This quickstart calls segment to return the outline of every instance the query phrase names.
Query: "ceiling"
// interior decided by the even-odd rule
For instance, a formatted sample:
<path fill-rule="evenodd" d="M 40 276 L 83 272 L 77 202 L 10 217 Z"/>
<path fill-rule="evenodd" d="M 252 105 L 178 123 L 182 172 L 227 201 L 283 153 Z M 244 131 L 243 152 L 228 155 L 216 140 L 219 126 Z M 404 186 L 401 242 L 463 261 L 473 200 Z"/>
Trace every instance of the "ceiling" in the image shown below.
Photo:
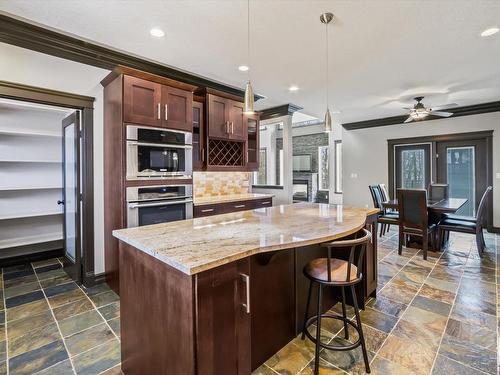
<path fill-rule="evenodd" d="M 327 10 L 333 12 L 338 20 L 330 29 L 330 105 L 341 113 L 333 116 L 337 122 L 350 122 L 405 114 L 401 107 L 412 104 L 412 96 L 425 95 L 425 105 L 435 106 L 452 102 L 463 105 L 500 100 L 500 33 L 484 39 L 479 34 L 488 27 L 500 25 L 500 1 L 470 0 L 399 1 L 379 0 L 340 1 L 328 0 L 251 0 L 251 60 L 247 62 L 246 25 L 246 0 L 186 0 L 182 1 L 64 0 L 0 0 L 0 10 L 95 42 L 243 88 L 247 76 L 236 67 L 248 63 L 255 92 L 267 96 L 257 107 L 263 108 L 290 102 L 302 106 L 306 114 L 322 117 L 326 106 L 325 87 L 325 26 L 320 23 L 319 15 Z M 162 28 L 167 35 L 160 39 L 150 37 L 149 30 L 154 27 Z M 301 89 L 292 93 L 287 90 L 290 85 L 296 85 Z"/>

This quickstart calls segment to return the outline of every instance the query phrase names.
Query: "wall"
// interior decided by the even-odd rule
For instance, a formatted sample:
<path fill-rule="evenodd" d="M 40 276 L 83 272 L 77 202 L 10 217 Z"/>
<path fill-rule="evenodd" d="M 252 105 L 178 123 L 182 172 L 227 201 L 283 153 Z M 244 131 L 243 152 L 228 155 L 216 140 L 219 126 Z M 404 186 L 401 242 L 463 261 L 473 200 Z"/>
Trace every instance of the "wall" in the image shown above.
<path fill-rule="evenodd" d="M 500 178 L 496 178 L 496 174 L 500 172 L 500 120 L 500 112 L 453 118 L 434 120 L 420 123 L 396 125 L 350 131 L 343 130 L 342 134 L 343 146 L 343 198 L 345 204 L 360 206 L 373 205 L 367 185 L 379 183 L 388 183 L 388 150 L 387 139 L 393 139 L 444 134 L 461 133 L 489 130 L 494 130 L 493 141 L 493 206 L 494 226 L 500 227 Z M 353 178 L 351 174 L 356 174 L 357 178 Z"/>
<path fill-rule="evenodd" d="M 200 198 L 230 195 L 244 194 L 249 192 L 250 182 L 249 184 L 250 176 L 250 172 L 193 172 L 193 192 L 195 198 Z"/>
<path fill-rule="evenodd" d="M 95 97 L 94 108 L 94 213 L 95 269 L 96 273 L 104 272 L 104 241 L 103 222 L 104 218 L 103 207 L 103 91 L 100 81 L 110 72 L 106 70 L 58 58 L 6 44 L 0 42 L 0 80 L 41 87 L 56 90 Z"/>

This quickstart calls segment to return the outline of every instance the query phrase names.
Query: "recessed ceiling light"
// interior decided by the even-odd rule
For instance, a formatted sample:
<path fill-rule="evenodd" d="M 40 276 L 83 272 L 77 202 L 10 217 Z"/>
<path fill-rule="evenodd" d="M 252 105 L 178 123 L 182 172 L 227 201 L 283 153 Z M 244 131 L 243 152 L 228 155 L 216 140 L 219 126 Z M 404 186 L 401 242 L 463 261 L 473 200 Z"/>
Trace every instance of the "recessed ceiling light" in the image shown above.
<path fill-rule="evenodd" d="M 162 30 L 158 28 L 154 28 L 150 30 L 150 32 L 151 36 L 158 37 L 158 38 L 163 37 L 165 36 L 165 32 Z"/>
<path fill-rule="evenodd" d="M 239 71 L 244 71 L 242 72 L 247 71 L 249 70 L 249 67 L 245 65 L 240 65 L 238 68 Z"/>
<path fill-rule="evenodd" d="M 293 85 L 289 87 L 289 91 L 294 92 L 299 90 L 299 87 L 295 85 Z"/>
<path fill-rule="evenodd" d="M 495 34 L 499 32 L 500 30 L 500 28 L 496 27 L 492 27 L 483 31 L 480 35 L 483 37 L 487 37 Z"/>

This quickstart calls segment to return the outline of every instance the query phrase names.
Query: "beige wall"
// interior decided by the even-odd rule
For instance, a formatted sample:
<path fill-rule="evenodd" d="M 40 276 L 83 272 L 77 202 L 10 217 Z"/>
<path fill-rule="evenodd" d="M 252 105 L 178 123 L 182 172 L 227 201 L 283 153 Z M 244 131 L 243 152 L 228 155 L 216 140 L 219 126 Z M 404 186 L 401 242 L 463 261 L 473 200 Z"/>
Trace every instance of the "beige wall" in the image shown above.
<path fill-rule="evenodd" d="M 361 206 L 367 205 L 372 206 L 372 201 L 367 185 L 379 183 L 388 183 L 388 150 L 387 139 L 393 139 L 455 133 L 462 133 L 489 130 L 493 130 L 493 206 L 494 226 L 500 227 L 500 174 L 500 153 L 500 112 L 436 120 L 418 123 L 396 125 L 350 131 L 343 130 L 342 136 L 343 144 L 343 199 L 345 204 Z"/>

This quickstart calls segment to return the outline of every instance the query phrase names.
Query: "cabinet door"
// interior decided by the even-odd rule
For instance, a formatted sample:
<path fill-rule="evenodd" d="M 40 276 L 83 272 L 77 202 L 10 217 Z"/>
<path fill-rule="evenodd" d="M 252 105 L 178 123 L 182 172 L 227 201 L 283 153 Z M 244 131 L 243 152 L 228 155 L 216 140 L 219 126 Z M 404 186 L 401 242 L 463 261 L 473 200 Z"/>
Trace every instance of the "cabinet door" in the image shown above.
<path fill-rule="evenodd" d="M 244 111 L 244 107 L 243 103 L 231 100 L 230 101 L 229 111 L 230 133 L 230 139 L 239 140 L 246 140 L 247 133 L 245 116 L 243 112 Z"/>
<path fill-rule="evenodd" d="M 250 354 L 251 347 L 250 338 L 250 292 L 249 259 L 244 259 L 196 275 L 197 305 L 197 341 L 196 345 L 198 365 L 198 375 L 247 375 L 251 373 Z"/>
<path fill-rule="evenodd" d="M 259 159 L 260 155 L 259 142 L 259 118 L 258 114 L 246 116 L 247 140 L 247 167 L 248 171 L 258 171 L 259 167 Z"/>
<path fill-rule="evenodd" d="M 193 122 L 193 168 L 195 171 L 199 171 L 203 170 L 205 159 L 205 133 L 204 108 L 204 104 L 199 102 L 193 102 L 192 114 Z"/>
<path fill-rule="evenodd" d="M 163 122 L 163 126 L 167 128 L 191 132 L 193 126 L 192 121 L 193 96 L 191 92 L 167 86 L 162 86 Z"/>
<path fill-rule="evenodd" d="M 229 109 L 230 101 L 227 99 L 219 97 L 211 94 L 207 95 L 208 107 L 208 133 L 209 137 L 213 137 L 217 138 L 228 139 L 229 137 Z"/>
<path fill-rule="evenodd" d="M 124 76 L 124 108 L 123 110 L 124 122 L 142 125 L 159 126 L 161 125 L 161 86 L 160 84 L 129 76 Z"/>

